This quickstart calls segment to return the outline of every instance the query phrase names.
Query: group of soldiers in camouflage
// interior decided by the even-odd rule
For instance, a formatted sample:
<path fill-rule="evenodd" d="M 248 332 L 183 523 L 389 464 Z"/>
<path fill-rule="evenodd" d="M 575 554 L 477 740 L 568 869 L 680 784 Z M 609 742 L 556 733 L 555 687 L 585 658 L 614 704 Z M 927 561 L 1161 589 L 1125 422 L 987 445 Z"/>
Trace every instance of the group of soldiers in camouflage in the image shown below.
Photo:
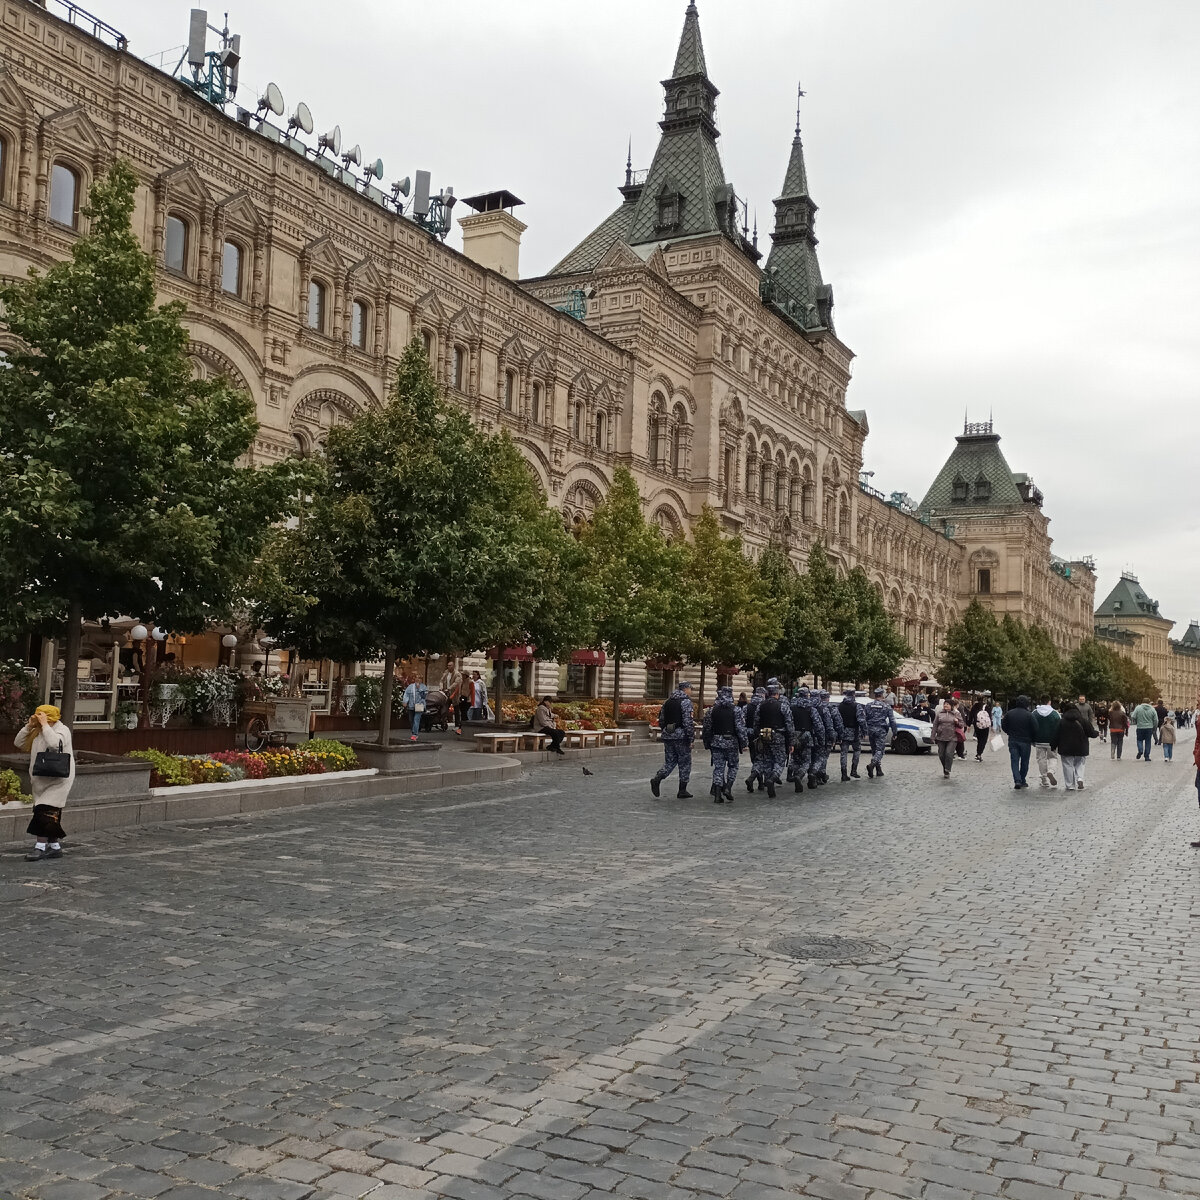
<path fill-rule="evenodd" d="M 885 689 L 877 688 L 870 703 L 862 703 L 853 689 L 846 689 L 839 704 L 831 703 L 829 691 L 799 687 L 789 704 L 777 679 L 771 678 L 742 709 L 733 702 L 732 688 L 719 688 L 715 704 L 704 713 L 701 736 L 704 748 L 710 751 L 713 773 L 710 790 L 714 803 L 732 803 L 741 752 L 750 748 L 752 767 L 745 784 L 751 793 L 757 785 L 773 799 L 785 776 L 800 794 L 806 781 L 811 790 L 828 782 L 827 764 L 833 750 L 840 742 L 841 780 L 858 779 L 862 737 L 868 738 L 871 754 L 867 769 L 868 778 L 883 777 L 882 761 L 889 731 L 896 733 L 895 711 L 884 701 Z M 690 779 L 695 728 L 690 682 L 683 682 L 663 705 L 658 716 L 665 762 L 649 783 L 658 798 L 662 781 L 678 768 L 678 798 L 692 798 L 687 786 Z"/>

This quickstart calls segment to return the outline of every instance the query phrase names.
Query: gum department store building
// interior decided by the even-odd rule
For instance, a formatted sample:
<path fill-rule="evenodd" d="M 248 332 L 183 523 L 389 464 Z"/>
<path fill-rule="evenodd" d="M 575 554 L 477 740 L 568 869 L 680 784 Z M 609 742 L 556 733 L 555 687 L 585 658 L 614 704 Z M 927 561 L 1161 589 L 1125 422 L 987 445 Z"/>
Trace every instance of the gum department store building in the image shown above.
<path fill-rule="evenodd" d="M 161 297 L 185 302 L 196 371 L 224 375 L 254 398 L 261 426 L 253 457 L 265 460 L 317 448 L 328 429 L 383 401 L 407 343 L 422 338 L 446 391 L 486 429 L 508 429 L 550 501 L 571 524 L 588 519 L 620 463 L 638 480 L 647 516 L 669 534 L 684 532 L 708 503 L 754 556 L 774 541 L 800 566 L 817 539 L 841 568 L 864 567 L 914 650 L 903 674 L 933 673 L 941 633 L 972 596 L 1048 628 L 1064 651 L 1091 634 L 1095 576 L 1090 562 L 1055 558 L 1039 491 L 1008 467 L 991 426 L 969 426 L 920 506 L 901 493 L 889 499 L 860 482 L 868 416 L 846 405 L 852 354 L 835 331 L 833 295 L 818 266 L 815 215 L 799 131 L 780 151 L 782 182 L 766 259 L 747 235 L 744 207 L 725 178 L 697 8 L 690 3 L 665 98 L 658 149 L 647 173 L 626 172 L 615 211 L 542 278 L 519 279 L 520 224 L 507 192 L 478 198 L 462 225 L 465 249 L 459 254 L 366 187 L 285 132 L 209 104 L 189 86 L 131 55 L 115 29 L 60 19 L 81 15 L 65 0 L 0 0 L 0 275 L 15 277 L 64 257 L 87 222 L 79 210 L 91 181 L 119 154 L 133 163 L 141 179 L 134 227 L 159 264 Z M 581 651 L 574 668 L 524 663 L 520 685 L 530 690 L 610 691 L 611 672 Z M 643 682 L 637 669 L 626 672 L 622 692 L 636 697 Z M 652 695 L 671 682 L 651 669 L 644 682 Z"/>

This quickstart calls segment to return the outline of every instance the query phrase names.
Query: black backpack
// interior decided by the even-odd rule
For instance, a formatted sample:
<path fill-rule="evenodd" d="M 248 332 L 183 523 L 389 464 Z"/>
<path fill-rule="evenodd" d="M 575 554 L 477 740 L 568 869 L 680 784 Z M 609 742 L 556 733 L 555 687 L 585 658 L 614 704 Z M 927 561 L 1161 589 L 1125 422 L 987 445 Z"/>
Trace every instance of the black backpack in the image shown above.
<path fill-rule="evenodd" d="M 858 728 L 858 704 L 852 697 L 844 697 L 839 706 L 843 726 L 849 730 Z"/>
<path fill-rule="evenodd" d="M 666 732 L 672 732 L 683 723 L 683 713 L 682 700 L 677 697 L 671 697 L 665 702 L 660 710 L 658 723 L 660 729 Z"/>

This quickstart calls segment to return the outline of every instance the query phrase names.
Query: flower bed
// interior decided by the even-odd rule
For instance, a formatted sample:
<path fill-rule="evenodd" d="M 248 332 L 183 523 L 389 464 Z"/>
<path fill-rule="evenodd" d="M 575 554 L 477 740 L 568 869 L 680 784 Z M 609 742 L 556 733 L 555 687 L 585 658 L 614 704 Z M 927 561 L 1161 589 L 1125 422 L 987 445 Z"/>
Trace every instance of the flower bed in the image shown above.
<path fill-rule="evenodd" d="M 324 774 L 355 769 L 358 764 L 353 750 L 344 744 L 330 739 L 314 739 L 302 747 L 294 749 L 270 749 L 256 752 L 236 750 L 195 756 L 171 755 L 154 750 L 131 751 L 128 756 L 150 762 L 152 766 L 151 787 L 167 787 Z"/>
<path fill-rule="evenodd" d="M 604 699 L 556 701 L 554 710 L 561 728 L 591 730 L 611 727 L 612 721 L 612 701 Z M 529 723 L 538 701 L 534 698 L 521 695 L 510 698 L 506 696 L 503 701 L 503 720 L 505 724 L 524 725 Z M 620 721 L 656 721 L 661 702 L 621 702 L 619 707 Z"/>

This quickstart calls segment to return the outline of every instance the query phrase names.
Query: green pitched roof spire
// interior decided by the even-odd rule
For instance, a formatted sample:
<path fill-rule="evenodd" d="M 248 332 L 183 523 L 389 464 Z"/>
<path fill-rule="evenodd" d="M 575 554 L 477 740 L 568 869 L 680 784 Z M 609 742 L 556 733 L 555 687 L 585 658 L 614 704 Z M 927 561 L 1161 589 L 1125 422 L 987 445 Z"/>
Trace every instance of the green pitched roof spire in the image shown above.
<path fill-rule="evenodd" d="M 698 10 L 693 0 L 686 11 L 684 28 L 676 58 L 672 77 L 677 80 L 693 75 L 707 76 L 707 71 L 699 22 Z"/>
<path fill-rule="evenodd" d="M 822 280 L 816 249 L 818 242 L 814 230 L 817 207 L 810 196 L 800 128 L 800 101 L 805 93 L 798 86 L 797 123 L 781 196 L 775 200 L 776 218 L 775 230 L 772 235 L 773 247 L 766 264 L 766 295 L 807 330 L 833 330 L 832 314 L 833 302 L 832 289 Z"/>

